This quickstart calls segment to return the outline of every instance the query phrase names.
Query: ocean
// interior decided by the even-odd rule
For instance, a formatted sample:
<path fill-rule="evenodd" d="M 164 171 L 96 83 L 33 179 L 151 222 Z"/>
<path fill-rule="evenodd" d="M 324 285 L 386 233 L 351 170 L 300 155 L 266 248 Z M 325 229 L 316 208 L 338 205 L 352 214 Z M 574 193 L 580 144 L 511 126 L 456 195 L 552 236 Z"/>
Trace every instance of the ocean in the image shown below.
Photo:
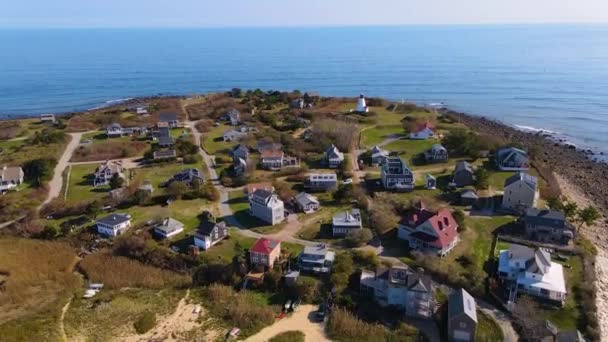
<path fill-rule="evenodd" d="M 89 109 L 133 97 L 163 94 L 188 94 L 228 90 L 233 87 L 290 90 L 315 91 L 328 96 L 356 96 L 360 93 L 423 104 L 442 102 L 452 109 L 496 119 L 523 129 L 551 131 L 578 146 L 608 153 L 608 25 L 510 25 L 476 26 L 411 26 L 389 27 L 175 29 L 96 29 L 0 30 L 0 117 L 21 116 Z"/>

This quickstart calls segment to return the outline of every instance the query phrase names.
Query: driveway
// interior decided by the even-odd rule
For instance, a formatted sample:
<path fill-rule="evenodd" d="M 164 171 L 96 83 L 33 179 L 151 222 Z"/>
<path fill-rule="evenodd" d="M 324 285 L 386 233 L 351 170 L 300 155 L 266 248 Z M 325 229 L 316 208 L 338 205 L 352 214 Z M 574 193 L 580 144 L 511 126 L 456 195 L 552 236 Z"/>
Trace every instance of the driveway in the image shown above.
<path fill-rule="evenodd" d="M 86 132 L 81 132 L 79 133 L 69 133 L 71 139 L 59 160 L 54 170 L 53 177 L 48 184 L 49 190 L 47 197 L 44 202 L 40 205 L 38 209 L 51 202 L 52 200 L 60 195 L 63 184 L 63 171 L 68 167 L 69 163 L 74 151 L 79 145 L 82 135 Z"/>
<path fill-rule="evenodd" d="M 326 336 L 324 330 L 324 324 L 315 321 L 314 317 L 317 307 L 312 305 L 301 305 L 297 310 L 297 311 L 290 316 L 280 319 L 273 324 L 263 329 L 255 335 L 245 340 L 247 342 L 266 342 L 271 338 L 281 333 L 288 331 L 300 331 L 304 333 L 306 342 L 316 342 L 331 341 Z"/>

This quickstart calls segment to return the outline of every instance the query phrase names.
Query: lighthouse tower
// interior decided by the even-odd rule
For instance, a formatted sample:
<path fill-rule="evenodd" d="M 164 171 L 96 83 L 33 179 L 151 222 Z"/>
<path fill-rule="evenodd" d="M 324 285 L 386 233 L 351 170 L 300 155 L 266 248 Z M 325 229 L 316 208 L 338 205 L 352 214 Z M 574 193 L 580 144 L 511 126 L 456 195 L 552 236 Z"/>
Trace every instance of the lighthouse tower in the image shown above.
<path fill-rule="evenodd" d="M 365 98 L 363 94 L 362 93 L 359 97 L 356 111 L 359 112 L 368 112 L 369 110 L 369 109 L 366 104 Z"/>

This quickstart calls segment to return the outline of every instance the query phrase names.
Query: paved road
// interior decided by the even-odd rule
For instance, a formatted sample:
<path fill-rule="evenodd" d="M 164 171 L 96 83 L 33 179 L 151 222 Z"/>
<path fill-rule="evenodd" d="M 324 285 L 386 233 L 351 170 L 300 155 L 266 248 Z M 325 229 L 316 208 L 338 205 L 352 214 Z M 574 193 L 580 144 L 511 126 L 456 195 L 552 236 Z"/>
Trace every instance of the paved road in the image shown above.
<path fill-rule="evenodd" d="M 38 209 L 42 208 L 43 206 L 47 204 L 60 195 L 63 184 L 63 172 L 68 166 L 71 158 L 75 150 L 79 145 L 81 139 L 84 132 L 78 133 L 68 133 L 71 139 L 59 160 L 55 168 L 54 172 L 53 177 L 49 183 L 49 191 L 47 197 L 44 202 L 40 205 Z"/>

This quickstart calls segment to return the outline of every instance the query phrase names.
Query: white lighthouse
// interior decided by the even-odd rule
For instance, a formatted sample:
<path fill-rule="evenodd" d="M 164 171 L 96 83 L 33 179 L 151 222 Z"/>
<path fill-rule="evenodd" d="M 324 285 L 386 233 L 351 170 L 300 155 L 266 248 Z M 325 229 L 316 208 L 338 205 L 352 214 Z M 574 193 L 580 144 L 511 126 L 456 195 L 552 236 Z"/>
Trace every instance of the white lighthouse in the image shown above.
<path fill-rule="evenodd" d="M 369 109 L 366 104 L 365 98 L 363 94 L 362 93 L 359 97 L 356 111 L 359 112 L 368 112 L 369 110 Z"/>

